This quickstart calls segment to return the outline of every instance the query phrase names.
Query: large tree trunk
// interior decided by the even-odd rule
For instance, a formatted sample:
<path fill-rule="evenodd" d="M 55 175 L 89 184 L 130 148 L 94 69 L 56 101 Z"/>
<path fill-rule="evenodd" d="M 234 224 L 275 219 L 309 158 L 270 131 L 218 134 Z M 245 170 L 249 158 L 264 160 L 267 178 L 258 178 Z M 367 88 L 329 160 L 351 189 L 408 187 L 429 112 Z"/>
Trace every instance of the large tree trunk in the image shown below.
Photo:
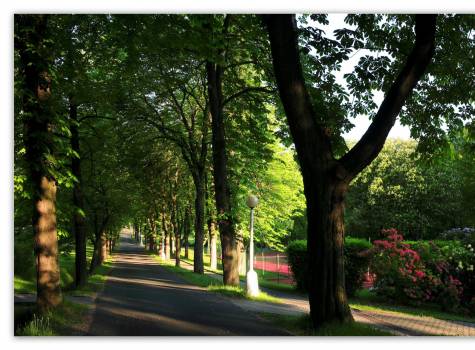
<path fill-rule="evenodd" d="M 77 180 L 74 184 L 73 191 L 73 203 L 74 207 L 73 222 L 75 238 L 75 284 L 77 288 L 85 285 L 87 281 L 86 239 L 85 222 L 83 209 L 84 205 L 82 190 L 81 162 L 80 158 L 73 156 L 71 162 L 71 171 Z M 79 133 L 79 125 L 77 113 L 77 105 L 70 101 L 70 115 L 71 147 L 78 155 L 80 154 Z"/>
<path fill-rule="evenodd" d="M 352 318 L 345 291 L 343 250 L 344 240 L 344 199 L 349 182 L 375 158 L 383 146 L 386 138 L 404 102 L 420 78 L 430 61 L 434 51 L 435 23 L 436 15 L 417 15 L 415 28 L 416 36 L 415 44 L 404 66 L 388 92 L 370 126 L 359 142 L 346 154 L 338 160 L 334 158 L 329 137 L 324 125 L 318 121 L 305 85 L 300 62 L 295 15 L 270 15 L 264 17 L 269 34 L 274 70 L 280 95 L 297 153 L 302 173 L 307 206 L 307 216 L 308 224 L 307 241 L 309 277 L 309 296 L 311 315 L 314 326 L 319 327 L 324 323 L 336 321 L 349 322 Z"/>
<path fill-rule="evenodd" d="M 58 261 L 58 249 L 56 225 L 56 181 L 51 175 L 49 169 L 50 165 L 47 158 L 53 149 L 53 137 L 52 132 L 53 116 L 49 102 L 51 95 L 51 77 L 48 72 L 50 62 L 45 57 L 48 49 L 45 45 L 44 38 L 47 28 L 47 15 L 15 15 L 17 26 L 15 46 L 19 50 L 20 60 L 20 69 L 24 78 L 24 86 L 23 109 L 26 118 L 25 127 L 25 145 L 31 180 L 34 186 L 32 198 L 34 206 L 32 221 L 34 232 L 37 281 L 37 305 L 40 310 L 44 311 L 61 303 L 62 297 L 60 286 L 60 271 Z"/>
<path fill-rule="evenodd" d="M 305 192 L 307 204 L 307 218 L 308 222 L 307 241 L 307 248 L 309 259 L 308 282 L 309 300 L 312 320 L 318 325 L 335 320 L 346 322 L 353 321 L 348 303 L 345 287 L 344 258 L 344 202 L 347 186 L 345 182 L 337 182 L 329 177 L 308 177 L 305 181 Z"/>
<path fill-rule="evenodd" d="M 238 255 L 235 231 L 231 215 L 231 197 L 228 179 L 226 147 L 225 132 L 223 109 L 222 85 L 221 78 L 222 70 L 219 65 L 208 62 L 206 64 L 209 102 L 212 119 L 212 138 L 213 174 L 217 215 L 222 248 L 223 278 L 223 284 L 238 286 L 239 284 Z"/>

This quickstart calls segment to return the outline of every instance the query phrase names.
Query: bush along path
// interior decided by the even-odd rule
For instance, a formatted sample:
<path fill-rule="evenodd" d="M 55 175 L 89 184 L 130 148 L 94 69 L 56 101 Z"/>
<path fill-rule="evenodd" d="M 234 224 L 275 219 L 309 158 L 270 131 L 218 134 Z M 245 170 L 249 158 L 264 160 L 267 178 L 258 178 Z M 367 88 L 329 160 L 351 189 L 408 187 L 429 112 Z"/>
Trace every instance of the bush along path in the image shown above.
<path fill-rule="evenodd" d="M 163 335 L 167 336 L 176 335 L 291 335 L 267 321 L 238 307 L 226 298 L 208 291 L 204 288 L 188 283 L 178 275 L 159 265 L 153 257 L 145 253 L 143 247 L 134 242 L 129 235 L 122 235 L 120 248 L 114 257 L 114 263 L 102 293 L 100 293 L 96 301 L 96 307 L 88 334 L 93 335 L 154 336 Z"/>
<path fill-rule="evenodd" d="M 413 315 L 401 312 L 380 310 L 366 310 L 365 307 L 353 306 L 351 311 L 356 322 L 362 323 L 391 333 L 395 335 L 408 336 L 422 336 L 435 335 L 458 336 L 475 336 L 475 323 L 461 321 L 445 320 L 427 316 L 421 316 Z M 230 298 L 234 304 L 250 312 L 261 314 L 272 314 L 286 316 L 297 316 L 308 315 L 310 311 L 307 297 L 301 294 L 284 292 L 266 288 L 259 288 L 264 292 L 273 297 L 278 298 L 278 303 L 265 303 L 257 301 L 247 300 L 243 298 Z M 207 270 L 204 274 L 217 280 L 223 280 L 220 274 Z M 184 263 L 181 268 L 192 271 L 194 266 Z M 245 289 L 245 282 L 241 282 L 241 286 Z"/>

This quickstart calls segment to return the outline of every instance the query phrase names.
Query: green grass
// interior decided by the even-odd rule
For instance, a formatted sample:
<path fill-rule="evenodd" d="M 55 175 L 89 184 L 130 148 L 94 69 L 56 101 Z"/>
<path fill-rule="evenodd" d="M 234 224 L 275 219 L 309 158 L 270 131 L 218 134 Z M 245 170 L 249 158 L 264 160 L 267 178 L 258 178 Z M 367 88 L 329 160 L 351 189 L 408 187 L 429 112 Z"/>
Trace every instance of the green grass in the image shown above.
<path fill-rule="evenodd" d="M 31 280 L 18 276 L 14 276 L 14 289 L 15 293 L 35 293 L 36 291 L 36 284 Z"/>
<path fill-rule="evenodd" d="M 68 300 L 63 300 L 63 303 L 56 308 L 42 315 L 34 313 L 32 319 L 16 332 L 17 335 L 34 336 L 69 335 L 73 326 L 83 323 L 89 309 L 89 306 L 72 302 Z M 87 284 L 83 287 L 79 289 L 71 289 L 71 285 L 73 281 L 70 271 L 74 271 L 74 254 L 67 256 L 65 255 L 60 257 L 61 280 L 61 285 L 65 297 L 77 295 L 91 295 L 102 291 L 108 274 L 112 266 L 113 259 L 110 257 L 89 276 Z M 14 282 L 16 293 L 36 292 L 36 285 L 34 281 L 15 276 Z M 26 310 L 28 306 L 18 306 L 20 313 L 21 309 Z"/>
<path fill-rule="evenodd" d="M 74 251 L 67 254 L 60 254 L 59 258 L 60 272 L 60 285 L 63 291 L 67 294 L 85 294 L 89 295 L 99 291 L 111 266 L 112 262 L 111 258 L 107 259 L 102 266 L 97 267 L 93 274 L 88 277 L 88 283 L 80 289 L 74 289 L 75 259 L 75 255 Z M 14 276 L 14 289 L 15 293 L 36 293 L 36 277 L 34 274 L 34 269 L 33 269 L 23 276 L 18 274 Z M 89 266 L 93 253 L 93 246 L 88 245 L 86 250 L 87 256 L 87 266 Z"/>
<path fill-rule="evenodd" d="M 219 280 L 204 274 L 197 274 L 184 268 L 175 266 L 174 260 L 162 260 L 159 256 L 155 254 L 151 254 L 160 264 L 168 270 L 178 275 L 184 279 L 188 282 L 195 285 L 203 287 L 207 287 L 211 285 L 218 285 L 223 284 Z"/>
<path fill-rule="evenodd" d="M 274 272 L 264 271 L 259 269 L 255 269 L 258 276 L 258 280 L 259 286 L 270 289 L 277 290 L 285 292 L 297 292 L 295 286 L 290 285 L 277 282 L 271 279 L 277 279 L 278 274 Z M 203 254 L 203 259 L 205 270 L 223 275 L 222 266 L 218 261 L 217 269 L 210 269 L 210 256 L 207 254 Z M 189 249 L 189 258 L 187 259 L 184 258 L 184 249 L 183 249 L 180 256 L 182 261 L 189 264 L 193 265 L 193 261 L 194 253 L 193 249 Z M 240 280 L 245 281 L 246 275 L 240 275 Z M 282 277 L 281 273 L 279 277 Z"/>
<path fill-rule="evenodd" d="M 425 316 L 445 320 L 471 322 L 475 322 L 475 318 L 457 314 L 445 312 L 438 309 L 438 306 L 434 305 L 425 305 L 418 307 L 391 304 L 368 290 L 361 290 L 357 292 L 355 297 L 350 299 L 350 307 L 360 310 L 373 311 L 380 311 L 391 312 L 401 314 L 408 314 L 418 316 Z"/>
<path fill-rule="evenodd" d="M 233 297 L 244 298 L 255 301 L 263 302 L 276 303 L 282 303 L 282 299 L 274 297 L 264 292 L 260 292 L 257 296 L 253 297 L 247 295 L 247 292 L 243 288 L 235 286 L 213 285 L 208 286 L 208 290 L 214 292 Z"/>
<path fill-rule="evenodd" d="M 258 296 L 254 297 L 248 296 L 245 290 L 240 287 L 228 286 L 224 286 L 221 280 L 217 279 L 205 274 L 204 275 L 198 274 L 184 268 L 174 266 L 174 260 L 162 260 L 157 254 L 152 254 L 157 261 L 164 267 L 170 271 L 180 276 L 188 282 L 197 286 L 206 287 L 209 291 L 233 297 L 244 298 L 255 301 L 277 303 L 282 303 L 281 299 L 271 296 L 264 292 L 260 292 Z"/>
<path fill-rule="evenodd" d="M 83 322 L 83 320 L 89 308 L 88 306 L 71 302 L 65 300 L 61 305 L 56 308 L 41 315 L 37 313 L 34 314 L 32 320 L 28 322 L 16 332 L 17 335 L 24 336 L 44 336 L 67 335 L 70 331 L 72 327 Z"/>
<path fill-rule="evenodd" d="M 285 329 L 294 335 L 305 336 L 391 336 L 392 334 L 358 322 L 354 322 L 347 324 L 340 324 L 338 323 L 326 325 L 317 330 L 313 329 L 309 315 L 295 316 L 288 316 L 265 313 L 260 313 L 259 315 L 275 324 L 275 325 Z"/>

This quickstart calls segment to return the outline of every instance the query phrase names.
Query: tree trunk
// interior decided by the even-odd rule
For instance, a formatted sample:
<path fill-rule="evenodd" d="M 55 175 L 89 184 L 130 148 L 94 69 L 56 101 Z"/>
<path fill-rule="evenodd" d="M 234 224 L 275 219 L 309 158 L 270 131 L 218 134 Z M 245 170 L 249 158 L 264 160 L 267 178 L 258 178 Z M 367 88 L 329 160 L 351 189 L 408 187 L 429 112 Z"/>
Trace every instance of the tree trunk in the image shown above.
<path fill-rule="evenodd" d="M 194 176 L 195 192 L 195 233 L 194 256 L 194 273 L 204 274 L 203 253 L 204 229 L 204 215 L 205 193 L 205 189 L 203 181 L 203 176 Z"/>
<path fill-rule="evenodd" d="M 188 259 L 189 259 L 189 244 L 190 224 L 190 209 L 188 206 L 185 211 L 184 226 L 184 240 L 185 254 L 185 258 Z"/>
<path fill-rule="evenodd" d="M 168 230 L 168 223 L 165 216 L 164 217 L 163 224 L 164 236 L 164 240 L 163 238 L 164 244 L 165 259 L 170 259 L 170 248 L 168 238 L 169 235 Z"/>
<path fill-rule="evenodd" d="M 32 222 L 34 230 L 37 283 L 37 306 L 42 312 L 61 303 L 62 297 L 60 286 L 60 271 L 58 261 L 58 249 L 56 225 L 56 182 L 50 173 L 47 157 L 53 150 L 53 143 L 52 126 L 54 119 L 49 101 L 51 96 L 51 77 L 48 72 L 50 63 L 44 55 L 49 51 L 44 42 L 47 25 L 47 15 L 15 15 L 15 20 L 18 24 L 18 30 L 15 45 L 19 52 L 20 58 L 20 68 L 24 78 L 23 85 L 23 110 L 26 117 L 24 139 L 31 180 L 34 186 L 32 200 L 34 207 Z"/>
<path fill-rule="evenodd" d="M 228 180 L 226 146 L 224 121 L 223 114 L 223 107 L 222 86 L 221 77 L 222 71 L 220 66 L 210 62 L 206 62 L 209 102 L 212 119 L 212 138 L 213 174 L 217 215 L 222 248 L 223 278 L 223 284 L 239 286 L 238 255 L 236 240 L 236 236 L 231 215 L 231 197 Z"/>
<path fill-rule="evenodd" d="M 107 239 L 106 234 L 103 230 L 100 235 L 100 249 L 99 260 L 99 264 L 101 264 L 106 260 L 108 256 L 107 245 Z"/>
<path fill-rule="evenodd" d="M 349 322 L 353 320 L 348 303 L 345 287 L 344 256 L 344 199 L 348 185 L 344 182 L 338 182 L 330 177 L 322 178 L 313 177 L 305 181 L 305 191 L 307 203 L 307 218 L 308 222 L 307 241 L 307 248 L 309 259 L 308 282 L 309 298 L 311 317 L 316 326 L 331 321 Z"/>
<path fill-rule="evenodd" d="M 178 209 L 177 205 L 176 192 L 172 194 L 171 211 L 171 221 L 173 230 L 175 245 L 175 266 L 179 267 L 180 265 L 180 232 L 178 222 Z M 176 186 L 175 189 L 176 191 Z"/>
<path fill-rule="evenodd" d="M 75 238 L 75 286 L 80 287 L 85 285 L 87 281 L 86 239 L 86 236 L 84 214 L 83 210 L 84 204 L 82 189 L 81 162 L 80 158 L 76 156 L 73 156 L 71 162 L 71 171 L 77 180 L 74 184 L 73 191 L 73 203 L 74 207 L 73 222 Z M 80 154 L 79 133 L 79 125 L 77 113 L 77 105 L 73 103 L 70 98 L 70 114 L 71 147 L 78 155 Z"/>
<path fill-rule="evenodd" d="M 210 268 L 213 269 L 217 269 L 217 241 L 216 228 L 216 224 L 212 219 L 208 219 L 209 242 L 210 250 Z"/>

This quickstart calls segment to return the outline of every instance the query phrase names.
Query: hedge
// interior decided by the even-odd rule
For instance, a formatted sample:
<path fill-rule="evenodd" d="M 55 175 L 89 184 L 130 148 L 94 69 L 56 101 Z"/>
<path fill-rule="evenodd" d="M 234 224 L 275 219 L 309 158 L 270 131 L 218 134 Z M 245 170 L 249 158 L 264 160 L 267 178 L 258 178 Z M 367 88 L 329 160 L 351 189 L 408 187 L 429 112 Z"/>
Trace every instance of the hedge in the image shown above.
<path fill-rule="evenodd" d="M 345 277 L 346 291 L 348 296 L 353 296 L 357 290 L 361 288 L 364 280 L 364 276 L 367 271 L 369 264 L 369 257 L 361 253 L 371 248 L 371 244 L 367 240 L 348 237 L 345 240 L 344 252 L 345 264 Z M 290 267 L 294 276 L 298 289 L 303 290 L 307 290 L 307 279 L 308 274 L 307 259 L 307 240 L 297 240 L 291 242 L 288 246 L 286 250 Z"/>

